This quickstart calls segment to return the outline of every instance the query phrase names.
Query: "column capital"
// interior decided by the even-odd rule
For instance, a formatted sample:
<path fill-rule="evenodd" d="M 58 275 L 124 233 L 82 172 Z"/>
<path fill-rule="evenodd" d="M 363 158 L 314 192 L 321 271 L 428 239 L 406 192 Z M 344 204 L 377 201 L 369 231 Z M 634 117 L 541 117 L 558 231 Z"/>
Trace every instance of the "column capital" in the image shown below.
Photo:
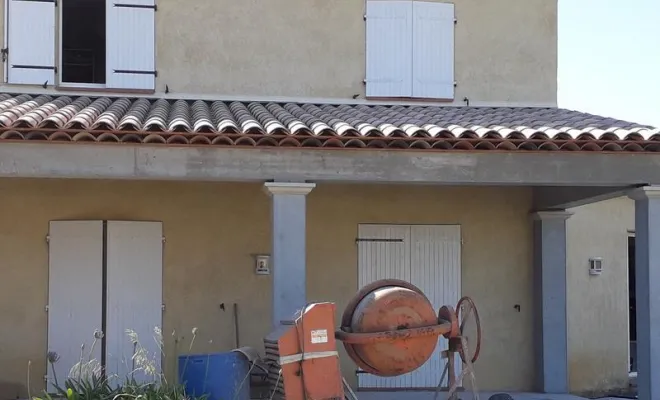
<path fill-rule="evenodd" d="M 264 185 L 264 190 L 270 195 L 306 195 L 312 191 L 316 187 L 316 183 L 288 182 L 266 182 Z"/>
<path fill-rule="evenodd" d="M 566 220 L 571 217 L 574 213 L 569 211 L 563 210 L 554 210 L 550 211 L 539 211 L 532 213 L 532 218 L 535 220 L 554 220 L 559 219 Z"/>
<path fill-rule="evenodd" d="M 628 193 L 628 197 L 634 200 L 642 200 L 654 198 L 660 198 L 660 186 L 643 186 L 645 187 L 640 187 L 632 190 Z"/>

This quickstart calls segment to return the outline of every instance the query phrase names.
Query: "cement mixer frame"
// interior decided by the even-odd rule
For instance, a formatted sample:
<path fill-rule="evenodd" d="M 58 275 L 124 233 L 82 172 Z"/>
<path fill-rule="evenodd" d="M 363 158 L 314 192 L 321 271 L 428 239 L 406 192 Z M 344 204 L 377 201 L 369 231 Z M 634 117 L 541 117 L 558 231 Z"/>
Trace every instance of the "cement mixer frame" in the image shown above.
<path fill-rule="evenodd" d="M 447 348 L 440 353 L 447 361 L 436 391 L 448 390 L 450 399 L 455 399 L 459 383 L 468 375 L 471 380 L 474 399 L 478 397 L 472 364 L 478 359 L 481 345 L 481 326 L 477 309 L 471 297 L 464 297 L 459 300 L 455 310 L 451 305 L 444 305 L 436 312 L 429 300 L 420 289 L 406 281 L 391 279 L 375 281 L 362 288 L 349 303 L 344 311 L 339 329 L 335 329 L 335 305 L 329 302 L 309 304 L 289 321 L 285 321 L 264 339 L 268 363 L 269 381 L 273 385 L 271 398 L 290 400 L 317 400 L 356 399 L 355 395 L 341 375 L 336 344 L 337 340 L 342 342 L 350 358 L 365 372 L 382 377 L 403 375 L 424 365 L 436 350 L 440 335 L 447 339 Z M 470 338 L 465 334 L 466 323 L 474 318 L 475 336 Z M 457 375 L 453 364 L 457 353 L 463 365 L 462 371 Z M 447 375 L 447 386 L 441 385 Z"/>

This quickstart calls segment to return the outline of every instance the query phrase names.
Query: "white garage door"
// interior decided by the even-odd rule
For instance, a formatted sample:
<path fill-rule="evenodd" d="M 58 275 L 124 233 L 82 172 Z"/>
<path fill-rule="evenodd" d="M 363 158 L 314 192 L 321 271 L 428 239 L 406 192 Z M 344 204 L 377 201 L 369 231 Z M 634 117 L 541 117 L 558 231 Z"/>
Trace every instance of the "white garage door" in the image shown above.
<path fill-rule="evenodd" d="M 396 225 L 360 224 L 358 231 L 358 275 L 358 284 L 360 288 L 376 280 L 389 278 L 408 281 L 422 290 L 432 303 L 436 311 L 443 305 L 455 306 L 460 298 L 461 278 L 461 234 L 459 225 Z M 384 378 L 362 373 L 358 374 L 358 385 L 360 389 L 401 388 L 436 388 L 445 365 L 439 352 L 447 348 L 446 340 L 441 338 L 435 353 L 422 367 L 410 373 L 398 377 Z M 456 361 L 458 367 L 458 357 Z"/>

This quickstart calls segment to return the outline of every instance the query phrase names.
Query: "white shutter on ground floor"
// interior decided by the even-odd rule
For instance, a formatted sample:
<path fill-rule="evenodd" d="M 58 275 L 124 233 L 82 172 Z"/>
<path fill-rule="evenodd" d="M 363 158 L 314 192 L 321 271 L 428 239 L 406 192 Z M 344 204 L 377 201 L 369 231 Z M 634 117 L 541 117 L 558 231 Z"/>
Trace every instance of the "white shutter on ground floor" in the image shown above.
<path fill-rule="evenodd" d="M 411 283 L 421 289 L 433 305 L 436 310 L 446 304 L 455 307 L 461 296 L 461 234 L 459 225 L 412 225 L 411 230 Z M 431 388 L 437 386 L 447 360 L 441 357 L 440 351 L 448 348 L 448 341 L 440 336 L 437 350 L 427 362 L 419 370 L 412 372 L 412 387 L 419 388 Z M 460 358 L 457 354 L 454 363 L 456 371 L 461 371 Z"/>
<path fill-rule="evenodd" d="M 14 84 L 42 84 L 54 85 L 56 69 L 55 64 L 55 18 L 56 14 L 55 7 L 55 0 L 7 0 L 7 44 L 7 82 Z"/>
<path fill-rule="evenodd" d="M 411 277 L 410 260 L 410 227 L 405 225 L 397 225 L 361 224 L 358 228 L 358 284 L 359 288 L 378 280 L 385 279 L 397 279 L 409 281 Z M 411 382 L 409 374 L 398 377 L 388 378 L 379 377 L 372 374 L 358 373 L 358 387 L 363 388 L 408 388 Z"/>
<path fill-rule="evenodd" d="M 450 225 L 395 225 L 361 224 L 358 229 L 358 284 L 360 288 L 376 280 L 391 278 L 405 280 L 419 287 L 429 299 L 436 310 L 445 304 L 455 306 L 459 299 L 461 290 L 461 259 L 460 226 Z M 440 351 L 446 349 L 447 345 L 445 340 L 441 338 L 436 351 L 429 361 L 417 370 L 398 377 L 384 378 L 362 373 L 358 374 L 358 386 L 363 389 L 374 388 L 402 389 L 413 388 L 435 388 L 442 373 L 446 361 L 441 358 Z"/>
<path fill-rule="evenodd" d="M 154 0 L 107 0 L 106 25 L 107 46 L 106 50 L 107 80 L 107 87 L 111 88 L 132 89 L 144 89 L 151 90 L 155 88 L 156 69 L 155 64 L 155 16 L 156 6 Z"/>
<path fill-rule="evenodd" d="M 123 380 L 132 370 L 133 344 L 127 334 L 127 330 L 132 330 L 138 335 L 139 345 L 145 349 L 148 359 L 154 363 L 156 374 L 161 372 L 161 350 L 156 343 L 154 330 L 162 328 L 162 246 L 162 222 L 107 221 L 107 286 L 106 367 L 107 373 Z M 139 370 L 135 375 L 137 382 L 154 379 Z"/>
<path fill-rule="evenodd" d="M 81 346 L 84 346 L 84 357 L 86 361 L 90 357 L 101 363 L 101 343 L 97 342 L 93 348 L 95 330 L 102 331 L 102 277 L 103 225 L 102 221 L 51 221 L 49 229 L 48 319 L 48 351 L 57 353 L 59 360 L 53 364 L 54 369 L 47 365 L 48 391 L 55 391 L 53 384 L 57 378 L 59 385 L 63 385 L 71 369 L 81 358 Z"/>

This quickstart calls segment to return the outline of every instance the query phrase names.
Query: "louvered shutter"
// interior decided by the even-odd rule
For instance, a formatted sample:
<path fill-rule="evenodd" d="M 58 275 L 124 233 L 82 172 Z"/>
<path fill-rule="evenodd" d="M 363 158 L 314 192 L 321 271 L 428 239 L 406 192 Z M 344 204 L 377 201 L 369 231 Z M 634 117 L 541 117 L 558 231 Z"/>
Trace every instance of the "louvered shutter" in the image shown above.
<path fill-rule="evenodd" d="M 155 14 L 156 8 L 154 0 L 107 0 L 107 9 L 106 29 L 107 37 L 107 87 L 123 89 L 154 89 L 156 76 L 155 63 Z"/>
<path fill-rule="evenodd" d="M 371 97 L 410 97 L 412 93 L 411 83 L 412 27 L 412 1 L 374 1 L 368 0 L 366 8 L 366 96 Z"/>
<path fill-rule="evenodd" d="M 448 3 L 414 2 L 413 7 L 413 38 L 412 96 L 418 98 L 454 99 L 454 4 Z"/>
<path fill-rule="evenodd" d="M 55 0 L 8 0 L 7 36 L 8 42 L 8 63 L 7 82 L 14 84 L 48 84 L 52 86 L 55 82 L 55 14 Z"/>

